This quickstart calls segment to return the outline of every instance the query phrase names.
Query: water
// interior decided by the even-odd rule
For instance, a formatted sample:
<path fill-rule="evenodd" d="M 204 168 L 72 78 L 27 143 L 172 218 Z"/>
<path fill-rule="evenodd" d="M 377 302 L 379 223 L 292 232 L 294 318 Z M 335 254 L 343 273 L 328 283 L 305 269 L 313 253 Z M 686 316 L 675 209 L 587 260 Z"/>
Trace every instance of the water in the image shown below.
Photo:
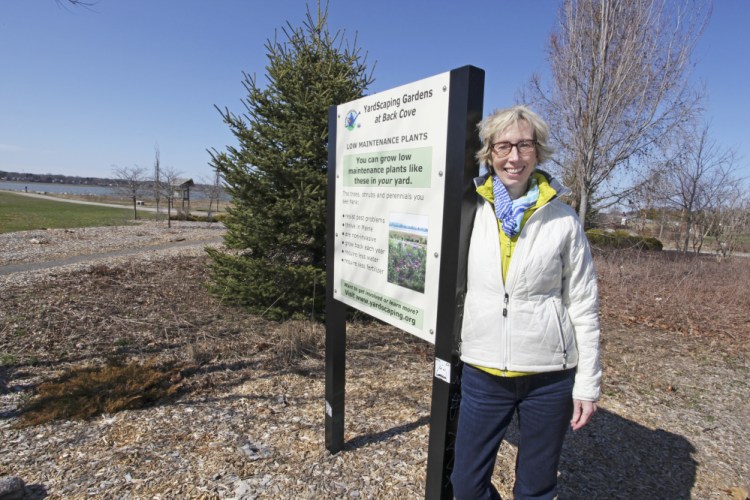
<path fill-rule="evenodd" d="M 81 185 L 54 183 L 43 183 L 31 182 L 27 183 L 10 181 L 0 181 L 0 190 L 6 190 L 37 193 L 44 194 L 64 194 L 87 195 L 110 196 L 115 194 L 112 188 L 107 186 Z"/>
<path fill-rule="evenodd" d="M 122 192 L 118 192 L 115 188 L 107 186 L 86 185 L 53 183 L 44 183 L 30 182 L 0 181 L 0 190 L 5 190 L 45 194 L 63 194 L 84 195 L 107 196 L 122 196 Z M 207 199 L 207 195 L 200 190 L 196 189 L 190 192 L 191 199 L 196 200 L 200 200 Z M 151 189 L 146 189 L 141 192 L 143 198 L 150 199 L 153 195 Z M 225 202 L 228 198 L 225 193 L 221 200 Z"/>

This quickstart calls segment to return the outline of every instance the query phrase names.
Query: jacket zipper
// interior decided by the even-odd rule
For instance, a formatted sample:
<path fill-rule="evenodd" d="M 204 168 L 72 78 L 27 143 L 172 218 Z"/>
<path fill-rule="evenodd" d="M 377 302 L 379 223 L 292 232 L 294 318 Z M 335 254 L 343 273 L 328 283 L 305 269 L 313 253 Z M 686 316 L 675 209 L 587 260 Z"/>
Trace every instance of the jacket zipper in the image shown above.
<path fill-rule="evenodd" d="M 510 350 L 511 346 L 510 335 L 508 331 L 508 316 L 509 294 L 507 286 L 511 279 L 506 279 L 503 283 L 503 287 L 505 291 L 504 296 L 503 318 L 504 324 L 503 330 L 505 334 L 506 347 L 504 351 L 503 370 L 507 371 L 510 357 Z M 518 236 L 519 238 L 526 231 L 530 221 L 556 197 L 555 195 L 543 205 L 535 210 L 523 226 Z M 564 351 L 563 356 L 563 367 L 567 366 L 567 351 L 563 342 L 563 347 Z M 510 254 L 511 246 L 511 241 L 509 237 L 506 247 L 506 251 Z M 506 274 L 506 278 L 510 278 L 510 260 Z M 494 224 L 498 224 L 496 220 Z M 503 251 L 501 247 L 501 252 Z"/>
<path fill-rule="evenodd" d="M 510 334 L 508 330 L 509 326 L 508 316 L 508 312 L 509 296 L 507 290 L 504 295 L 503 318 L 504 325 L 503 330 L 505 335 L 505 339 L 506 345 L 504 351 L 503 368 L 504 372 L 508 370 L 509 352 L 511 345 L 510 338 Z"/>
<path fill-rule="evenodd" d="M 504 326 L 503 331 L 505 335 L 506 347 L 504 351 L 503 369 L 507 371 L 509 356 L 509 352 L 511 344 L 510 340 L 510 336 L 508 332 L 508 312 L 509 296 L 507 284 L 510 280 L 503 280 L 504 298 L 503 316 Z M 521 235 L 526 230 L 530 221 L 553 200 L 559 196 L 556 194 L 543 205 L 534 211 L 524 225 L 519 235 L 519 240 Z M 561 332 L 561 336 L 563 351 L 563 368 L 567 367 L 567 352 Z M 475 178 L 475 184 L 477 187 L 485 181 L 487 177 L 483 177 L 481 183 L 477 183 Z M 510 261 L 506 275 L 509 279 L 510 276 Z M 508 239 L 507 251 L 510 252 L 510 239 Z M 502 247 L 500 248 L 501 254 L 501 274 L 502 272 Z M 493 217 L 495 227 L 497 227 L 497 219 Z M 551 179 L 546 176 L 549 183 Z M 494 215 L 494 204 L 492 209 Z M 486 198 L 484 201 L 487 202 Z"/>
<path fill-rule="evenodd" d="M 565 341 L 564 334 L 561 322 L 556 310 L 552 310 L 557 320 L 558 329 L 561 346 L 563 354 L 563 363 L 562 368 L 566 370 L 567 364 L 567 349 Z"/>

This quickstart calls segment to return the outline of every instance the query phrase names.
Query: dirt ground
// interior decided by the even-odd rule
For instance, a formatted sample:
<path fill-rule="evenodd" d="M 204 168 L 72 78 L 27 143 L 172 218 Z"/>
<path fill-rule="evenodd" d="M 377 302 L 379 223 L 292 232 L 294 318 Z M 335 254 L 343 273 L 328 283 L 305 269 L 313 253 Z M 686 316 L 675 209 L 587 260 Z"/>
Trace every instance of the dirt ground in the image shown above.
<path fill-rule="evenodd" d="M 324 327 L 303 322 L 273 323 L 219 303 L 203 286 L 208 277 L 206 256 L 197 254 L 93 265 L 87 269 L 49 274 L 21 284 L 0 284 L 0 474 L 22 477 L 32 498 L 120 497 L 125 498 L 392 498 L 423 498 L 429 421 L 432 364 L 431 345 L 379 323 L 353 323 L 348 326 L 346 450 L 334 456 L 323 445 Z M 730 311 L 707 303 L 707 312 L 637 308 L 648 300 L 622 285 L 637 278 L 609 256 L 597 255 L 603 308 L 603 396 L 592 424 L 567 438 L 560 468 L 560 498 L 744 498 L 750 483 L 750 407 L 748 403 L 749 345 L 746 325 L 748 310 Z M 115 361 L 186 367 L 179 375 L 179 390 L 174 396 L 144 408 L 102 415 L 86 421 L 60 420 L 22 427 L 23 409 L 41 385 L 74 368 L 102 366 Z M 511 498 L 515 441 L 513 432 L 500 452 L 494 478 L 503 497 Z M 673 294 L 686 284 L 679 281 L 672 285 Z"/>

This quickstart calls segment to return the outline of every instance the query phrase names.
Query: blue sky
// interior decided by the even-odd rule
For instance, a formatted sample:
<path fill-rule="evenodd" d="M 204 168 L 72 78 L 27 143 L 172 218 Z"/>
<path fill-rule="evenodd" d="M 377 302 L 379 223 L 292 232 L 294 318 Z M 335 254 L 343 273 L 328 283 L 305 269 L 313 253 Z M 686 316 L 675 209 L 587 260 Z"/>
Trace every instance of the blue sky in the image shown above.
<path fill-rule="evenodd" d="M 266 51 L 264 45 L 288 21 L 299 26 L 305 18 L 305 0 L 101 0 L 92 8 L 63 6 L 54 0 L 0 0 L 0 170 L 101 177 L 112 177 L 112 165 L 153 168 L 155 144 L 159 146 L 162 163 L 200 181 L 212 177 L 207 149 L 221 149 L 235 141 L 213 105 L 241 113 L 243 96 L 242 71 L 256 75 L 264 82 Z M 559 1 L 412 0 L 365 2 L 358 0 L 330 0 L 329 25 L 331 31 L 342 29 L 367 53 L 376 80 L 368 93 L 378 92 L 469 64 L 485 69 L 485 112 L 514 103 L 516 94 L 534 72 L 547 73 L 546 46 L 550 31 L 555 27 Z M 716 0 L 712 20 L 695 53 L 695 78 L 707 88 L 706 117 L 716 138 L 723 146 L 735 148 L 741 156 L 741 173 L 750 177 L 750 141 L 746 132 L 750 111 L 747 53 L 750 48 L 750 0 Z"/>

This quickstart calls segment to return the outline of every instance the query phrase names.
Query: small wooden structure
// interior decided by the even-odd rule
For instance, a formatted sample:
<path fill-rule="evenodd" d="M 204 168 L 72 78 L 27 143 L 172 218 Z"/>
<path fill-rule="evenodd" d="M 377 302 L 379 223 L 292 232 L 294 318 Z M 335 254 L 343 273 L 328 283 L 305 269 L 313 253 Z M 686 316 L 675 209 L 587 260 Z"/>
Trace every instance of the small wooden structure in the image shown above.
<path fill-rule="evenodd" d="M 176 200 L 181 200 L 181 211 L 186 214 L 190 212 L 190 188 L 195 185 L 194 181 L 190 178 L 176 178 L 172 184 L 173 198 Z M 187 212 L 186 209 L 186 203 L 187 205 Z"/>

